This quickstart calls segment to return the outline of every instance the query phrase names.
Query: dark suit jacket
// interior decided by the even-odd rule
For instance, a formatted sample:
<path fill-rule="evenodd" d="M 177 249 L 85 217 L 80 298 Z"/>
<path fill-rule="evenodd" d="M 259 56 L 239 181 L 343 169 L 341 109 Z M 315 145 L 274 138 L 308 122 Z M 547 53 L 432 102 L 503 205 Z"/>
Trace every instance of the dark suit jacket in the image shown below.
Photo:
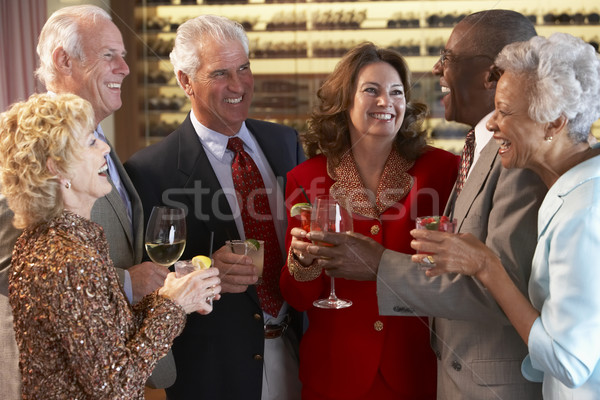
<path fill-rule="evenodd" d="M 206 316 L 190 313 L 183 334 L 176 339 L 173 348 L 177 370 L 176 384 L 166 391 L 170 399 L 260 399 L 261 394 L 264 344 L 263 318 L 255 288 L 251 285 L 246 292 L 238 294 L 227 293 L 220 300 L 215 302 L 213 312 Z M 145 215 L 147 220 L 153 206 L 167 204 L 187 208 L 187 243 L 182 259 L 189 259 L 196 255 L 209 255 L 210 233 L 214 232 L 214 251 L 223 246 L 226 240 L 239 238 L 230 207 L 188 115 L 185 121 L 160 143 L 148 147 L 133 155 L 125 166 L 142 200 Z M 247 120 L 246 125 L 257 141 L 283 189 L 287 172 L 305 159 L 297 139 L 297 132 L 290 128 L 275 124 L 256 120 Z"/>

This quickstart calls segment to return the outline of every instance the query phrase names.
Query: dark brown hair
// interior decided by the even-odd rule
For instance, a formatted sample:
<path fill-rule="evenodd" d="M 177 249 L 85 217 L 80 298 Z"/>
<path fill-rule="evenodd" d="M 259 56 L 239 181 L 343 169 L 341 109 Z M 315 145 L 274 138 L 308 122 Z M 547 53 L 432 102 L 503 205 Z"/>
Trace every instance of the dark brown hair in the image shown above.
<path fill-rule="evenodd" d="M 415 160 L 421 155 L 426 144 L 426 132 L 421 128 L 427 112 L 427 105 L 411 101 L 411 93 L 410 72 L 404 59 L 398 52 L 388 49 L 380 48 L 369 42 L 365 42 L 348 51 L 338 63 L 333 71 L 324 82 L 317 93 L 320 102 L 314 109 L 308 122 L 308 131 L 301 136 L 308 158 L 313 157 L 318 154 L 322 154 L 326 156 L 331 167 L 337 166 L 343 154 L 350 149 L 349 117 L 348 111 L 352 104 L 356 89 L 358 75 L 361 69 L 367 65 L 374 63 L 383 62 L 390 64 L 398 73 L 404 86 L 406 102 L 406 109 L 403 122 L 395 140 L 395 147 L 399 154 L 408 160 Z"/>

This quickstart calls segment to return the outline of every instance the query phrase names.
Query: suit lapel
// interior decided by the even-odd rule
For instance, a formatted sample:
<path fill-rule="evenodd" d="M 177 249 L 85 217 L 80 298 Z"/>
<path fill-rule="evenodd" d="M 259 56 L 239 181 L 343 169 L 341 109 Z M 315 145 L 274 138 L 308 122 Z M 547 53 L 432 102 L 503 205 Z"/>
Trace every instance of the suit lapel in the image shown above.
<path fill-rule="evenodd" d="M 185 176 L 181 187 L 189 190 L 188 199 L 188 204 L 192 207 L 200 206 L 201 215 L 207 215 L 211 217 L 203 221 L 209 231 L 216 231 L 225 229 L 230 232 L 232 238 L 238 237 L 235 221 L 231 218 L 232 212 L 216 175 L 213 170 L 205 151 L 195 131 L 188 115 L 179 134 L 178 153 L 178 170 Z M 215 218 L 216 211 L 226 217 L 226 220 Z M 201 202 L 196 202 L 196 196 L 201 196 Z M 217 203 L 212 203 L 216 197 Z M 212 208 L 218 206 L 218 211 Z"/>
<path fill-rule="evenodd" d="M 139 264 L 142 260 L 143 252 L 144 217 L 142 204 L 138 194 L 131 180 L 118 156 L 111 147 L 111 151 L 110 155 L 116 167 L 120 177 L 122 185 L 128 193 L 132 209 L 132 218 L 131 225 L 133 232 L 129 229 L 126 229 L 128 239 L 133 246 L 133 250 L 135 264 Z M 126 209 L 123 206 L 122 213 L 119 213 L 119 218 L 122 224 L 125 223 L 129 224 L 129 220 Z M 113 184 L 113 191 L 116 195 L 118 200 L 121 200 L 119 204 L 123 204 L 121 199 L 119 194 Z"/>
<path fill-rule="evenodd" d="M 126 235 L 129 245 L 136 260 L 137 260 L 139 255 L 139 261 L 141 261 L 141 253 L 136 251 L 136 245 L 132 230 L 133 226 L 128 217 L 126 207 L 122 199 L 111 178 L 109 178 L 112 188 L 111 192 L 105 196 L 117 216 L 122 228 Z M 134 196 L 131 196 L 131 192 L 135 193 L 135 197 L 138 197 L 136 192 L 110 142 L 108 142 L 110 149 L 110 157 L 111 157 L 123 184 L 130 195 L 133 207 L 133 200 Z M 127 180 L 128 186 L 124 185 Z M 123 177 L 127 177 L 126 181 Z"/>
<path fill-rule="evenodd" d="M 498 153 L 498 144 L 491 139 L 481 152 L 477 161 L 469 175 L 467 180 L 460 194 L 460 201 L 455 200 L 456 193 L 454 188 L 451 195 L 451 199 L 454 199 L 454 216 L 457 220 L 458 228 L 459 232 L 463 222 L 477 196 L 481 191 L 491 171 Z"/>

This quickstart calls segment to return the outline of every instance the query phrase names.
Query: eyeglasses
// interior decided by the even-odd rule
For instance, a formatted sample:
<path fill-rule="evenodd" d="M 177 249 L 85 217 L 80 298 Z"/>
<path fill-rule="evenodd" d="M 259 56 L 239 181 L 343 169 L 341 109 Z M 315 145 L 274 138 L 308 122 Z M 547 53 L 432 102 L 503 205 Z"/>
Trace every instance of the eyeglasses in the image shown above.
<path fill-rule="evenodd" d="M 493 58 L 487 55 L 481 54 L 469 56 L 462 56 L 454 54 L 449 51 L 445 49 L 440 49 L 440 56 L 439 61 L 442 67 L 443 68 L 447 67 L 447 62 L 451 63 L 455 63 L 461 61 L 467 60 L 479 57 L 483 57 L 488 59 L 493 62 L 494 60 Z"/>

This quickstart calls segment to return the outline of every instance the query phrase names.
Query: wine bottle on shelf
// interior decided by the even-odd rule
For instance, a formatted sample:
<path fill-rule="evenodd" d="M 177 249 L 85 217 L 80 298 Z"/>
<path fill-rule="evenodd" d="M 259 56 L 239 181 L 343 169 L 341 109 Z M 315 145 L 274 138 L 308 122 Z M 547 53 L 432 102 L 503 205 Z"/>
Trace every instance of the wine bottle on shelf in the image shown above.
<path fill-rule="evenodd" d="M 567 25 L 571 24 L 571 17 L 567 12 L 563 12 L 559 14 L 557 18 L 559 24 L 563 25 Z"/>
<path fill-rule="evenodd" d="M 552 25 L 555 24 L 556 20 L 556 18 L 555 13 L 551 12 L 547 12 L 547 13 L 543 15 L 543 20 L 544 24 L 548 25 Z"/>

